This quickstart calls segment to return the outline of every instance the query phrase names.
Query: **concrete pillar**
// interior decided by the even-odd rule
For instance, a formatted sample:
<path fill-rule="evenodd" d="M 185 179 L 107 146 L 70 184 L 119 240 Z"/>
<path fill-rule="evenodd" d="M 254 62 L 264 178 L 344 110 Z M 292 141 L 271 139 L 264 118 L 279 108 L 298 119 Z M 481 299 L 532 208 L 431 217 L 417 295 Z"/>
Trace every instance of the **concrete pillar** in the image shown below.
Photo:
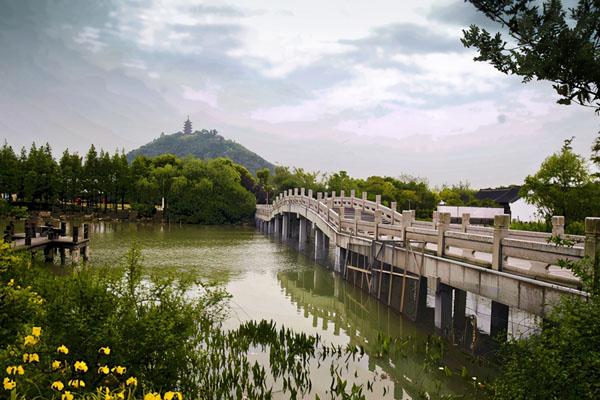
<path fill-rule="evenodd" d="M 600 291 L 600 218 L 594 217 L 589 217 L 585 219 L 585 246 L 584 255 L 590 259 L 594 268 L 593 277 L 592 290 L 596 292 Z"/>
<path fill-rule="evenodd" d="M 418 283 L 419 286 L 417 304 L 417 311 L 416 318 L 419 320 L 423 320 L 427 313 L 427 304 L 428 286 L 427 277 L 421 276 Z"/>
<path fill-rule="evenodd" d="M 438 212 L 438 219 L 437 230 L 438 234 L 437 249 L 437 255 L 442 257 L 445 253 L 445 233 L 449 228 L 451 217 L 450 213 L 446 212 Z"/>
<path fill-rule="evenodd" d="M 324 258 L 327 258 L 329 255 L 330 240 L 328 236 L 324 234 L 323 233 L 322 250 L 322 254 Z"/>
<path fill-rule="evenodd" d="M 442 334 L 446 335 L 450 332 L 452 321 L 452 287 L 438 281 L 436 286 L 435 299 L 435 305 L 434 322 L 436 328 L 442 331 Z"/>
<path fill-rule="evenodd" d="M 509 310 L 508 306 L 498 302 L 492 300 L 491 308 L 491 312 L 490 335 L 493 337 L 499 337 L 505 341 L 508 328 Z"/>
<path fill-rule="evenodd" d="M 299 222 L 299 249 L 302 250 L 304 249 L 307 241 L 308 236 L 307 235 L 307 222 L 306 218 L 302 217 L 300 217 Z"/>
<path fill-rule="evenodd" d="M 468 229 L 468 227 L 470 223 L 470 213 L 463 213 L 461 219 L 461 225 L 462 231 L 466 233 Z"/>
<path fill-rule="evenodd" d="M 289 236 L 289 231 L 290 229 L 289 224 L 290 222 L 289 213 L 283 213 L 282 220 L 282 239 L 286 241 Z"/>
<path fill-rule="evenodd" d="M 466 318 L 465 314 L 466 310 L 466 304 L 467 292 L 463 290 L 455 288 L 454 291 L 453 319 L 453 326 L 455 338 L 459 337 L 463 337 L 465 331 L 466 325 Z"/>
<path fill-rule="evenodd" d="M 334 267 L 334 271 L 343 274 L 346 267 L 345 265 L 346 253 L 347 250 L 339 246 L 336 246 L 335 249 Z"/>
<path fill-rule="evenodd" d="M 564 234 L 564 229 L 565 221 L 564 216 L 553 216 L 551 220 L 552 224 L 552 236 L 558 237 L 562 237 Z"/>
<path fill-rule="evenodd" d="M 315 244 L 314 253 L 315 259 L 317 259 L 321 258 L 322 252 L 324 245 L 323 246 L 324 235 L 322 231 L 316 227 L 315 231 L 315 235 L 314 246 Z"/>
<path fill-rule="evenodd" d="M 508 236 L 509 232 L 508 233 L 510 222 L 510 214 L 503 214 L 501 215 L 496 215 L 494 218 L 494 233 L 493 240 L 492 263 L 492 269 L 500 271 L 502 270 L 503 259 L 502 252 L 502 240 Z"/>

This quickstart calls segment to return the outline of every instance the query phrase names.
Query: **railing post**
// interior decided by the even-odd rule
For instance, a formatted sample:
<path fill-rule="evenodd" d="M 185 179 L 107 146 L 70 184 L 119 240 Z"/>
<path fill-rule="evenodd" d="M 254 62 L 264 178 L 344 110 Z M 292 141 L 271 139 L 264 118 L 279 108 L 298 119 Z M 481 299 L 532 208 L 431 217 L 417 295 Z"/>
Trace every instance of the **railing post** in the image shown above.
<path fill-rule="evenodd" d="M 394 224 L 395 222 L 395 213 L 397 209 L 397 202 L 394 201 L 393 203 L 392 201 L 390 207 L 392 211 L 391 214 L 391 224 Z"/>
<path fill-rule="evenodd" d="M 509 235 L 510 215 L 508 214 L 503 214 L 499 215 L 495 215 L 494 220 L 494 234 L 493 238 L 492 261 L 492 269 L 496 270 L 501 271 L 503 262 L 502 240 Z"/>
<path fill-rule="evenodd" d="M 342 226 L 343 221 L 345 218 L 345 209 L 343 203 L 342 205 L 339 210 L 340 210 L 338 215 L 339 219 L 339 231 L 342 232 L 343 228 L 343 224 Z"/>
<path fill-rule="evenodd" d="M 355 198 L 356 191 L 354 190 L 356 189 L 351 189 L 350 194 L 350 196 L 352 199 Z"/>
<path fill-rule="evenodd" d="M 468 229 L 468 227 L 470 223 L 470 213 L 463 213 L 461 219 L 461 223 L 462 231 L 466 233 Z"/>
<path fill-rule="evenodd" d="M 298 188 L 294 188 L 294 196 L 298 196 L 299 192 L 299 189 Z"/>
<path fill-rule="evenodd" d="M 437 229 L 437 227 L 439 220 L 439 211 L 433 211 L 432 217 L 433 227 L 435 229 Z"/>
<path fill-rule="evenodd" d="M 437 216 L 438 217 L 437 230 L 438 234 L 437 247 L 437 255 L 442 257 L 445 253 L 445 233 L 448 229 L 450 224 L 451 218 L 450 213 L 446 212 L 439 212 Z"/>
<path fill-rule="evenodd" d="M 597 293 L 600 289 L 600 218 L 596 217 L 587 217 L 585 220 L 585 244 L 584 255 L 592 261 L 593 269 L 593 285 L 592 290 Z"/>
<path fill-rule="evenodd" d="M 406 245 L 404 246 L 408 246 L 407 235 L 406 227 L 407 228 L 412 226 L 412 221 L 413 211 L 411 210 L 403 210 L 402 213 L 402 239 Z"/>
<path fill-rule="evenodd" d="M 552 224 L 552 236 L 558 237 L 562 237 L 564 234 L 564 230 L 565 220 L 564 216 L 553 216 L 551 220 Z"/>
<path fill-rule="evenodd" d="M 355 208 L 354 211 L 354 234 L 358 236 L 358 224 L 361 218 L 361 210 Z"/>
<path fill-rule="evenodd" d="M 300 194 L 303 198 L 305 195 L 305 188 L 301 188 L 300 190 Z"/>
<path fill-rule="evenodd" d="M 308 197 L 311 199 L 313 199 L 313 191 L 314 190 L 310 189 L 308 191 Z"/>
<path fill-rule="evenodd" d="M 378 194 L 377 193 L 375 202 L 376 204 L 376 209 L 379 209 L 379 207 L 381 203 L 381 196 L 382 195 Z"/>
<path fill-rule="evenodd" d="M 368 193 L 364 191 L 362 193 L 362 208 L 364 211 L 365 207 L 365 204 L 367 200 Z"/>
<path fill-rule="evenodd" d="M 378 240 L 379 238 L 379 224 L 381 223 L 382 217 L 382 211 L 378 209 L 376 210 L 375 211 L 375 217 L 374 219 L 375 223 L 374 240 Z"/>

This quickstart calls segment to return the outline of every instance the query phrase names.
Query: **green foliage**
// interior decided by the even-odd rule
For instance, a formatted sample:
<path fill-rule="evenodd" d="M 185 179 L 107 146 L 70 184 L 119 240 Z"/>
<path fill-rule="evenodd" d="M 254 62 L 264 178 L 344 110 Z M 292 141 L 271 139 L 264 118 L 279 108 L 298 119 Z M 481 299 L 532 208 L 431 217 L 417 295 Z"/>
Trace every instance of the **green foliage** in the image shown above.
<path fill-rule="evenodd" d="M 581 156 L 573 152 L 571 145 L 572 139 L 568 139 L 564 144 L 559 152 L 552 155 L 545 159 L 537 173 L 526 177 L 525 182 L 521 189 L 522 196 L 530 203 L 538 208 L 547 221 L 554 215 L 561 215 L 565 217 L 567 227 L 574 221 L 582 221 L 586 216 L 597 215 L 600 211 L 600 185 L 591 181 L 586 162 Z"/>
<path fill-rule="evenodd" d="M 236 163 L 242 165 L 252 173 L 262 168 L 273 170 L 274 166 L 263 158 L 247 149 L 243 146 L 231 140 L 226 140 L 214 130 L 200 130 L 189 135 L 185 135 L 180 132 L 169 135 L 164 135 L 141 147 L 127 154 L 129 160 L 132 161 L 138 156 L 143 155 L 149 157 L 155 157 L 166 153 L 181 157 L 193 156 L 204 160 L 223 157 L 229 158 Z"/>
<path fill-rule="evenodd" d="M 275 326 L 274 322 L 248 322 L 229 332 L 220 327 L 226 312 L 228 296 L 222 289 L 182 276 L 148 276 L 143 268 L 140 249 L 135 246 L 128 252 L 121 267 L 76 269 L 60 275 L 54 274 L 45 266 L 32 265 L 25 256 L 12 253 L 6 245 L 0 248 L 0 294 L 20 292 L 11 303 L 0 302 L 0 370 L 5 371 L 8 365 L 24 365 L 24 376 L 13 375 L 18 387 L 11 395 L 20 397 L 45 399 L 56 398 L 50 384 L 56 380 L 83 379 L 86 385 L 85 389 L 73 390 L 77 398 L 82 398 L 100 386 L 113 386 L 125 380 L 115 371 L 105 376 L 98 371 L 101 366 L 127 366 L 126 375 L 138 377 L 138 392 L 177 390 L 183 392 L 184 398 L 223 399 L 237 399 L 241 398 L 266 399 L 272 398 L 275 385 L 291 398 L 305 398 L 312 389 L 310 366 L 328 362 L 337 373 L 332 378 L 331 389 L 339 398 L 365 399 L 362 385 L 348 386 L 340 374 L 347 360 L 361 358 L 365 350 L 353 345 L 343 347 L 322 344 L 319 336 L 311 336 Z M 41 339 L 28 344 L 22 340 L 36 326 L 42 329 Z M 23 353 L 37 353 L 41 361 L 34 363 L 23 363 Z M 78 373 L 72 369 L 77 360 L 85 360 L 90 370 Z M 251 354 L 257 351 L 269 353 L 264 364 L 253 361 Z M 69 348 L 69 354 L 59 354 L 56 349 L 64 344 Z M 51 360 L 61 360 L 58 370 L 51 367 Z M 110 354 L 100 354 L 99 348 L 110 347 Z"/>
<path fill-rule="evenodd" d="M 521 221 L 513 220 L 510 225 L 510 229 L 513 230 L 531 231 L 538 232 L 552 232 L 552 227 L 550 223 L 546 221 L 533 221 L 525 222 Z"/>
<path fill-rule="evenodd" d="M 600 330 L 600 298 L 596 294 L 587 300 L 582 298 L 565 296 L 544 323 L 540 333 L 521 340 L 512 340 L 502 350 L 502 373 L 495 384 L 495 399 L 596 399 L 600 397 Z"/>
<path fill-rule="evenodd" d="M 510 37 L 507 43 L 500 33 L 493 34 L 473 24 L 464 34 L 462 41 L 466 47 L 475 47 L 479 53 L 475 60 L 489 62 L 501 72 L 522 76 L 525 83 L 534 79 L 552 81 L 555 89 L 560 98 L 557 103 L 566 104 L 596 105 L 596 111 L 600 111 L 600 30 L 597 25 L 600 18 L 600 2 L 593 0 L 579 0 L 576 6 L 567 11 L 560 0 L 545 0 L 541 8 L 538 1 L 526 0 L 469 0 L 481 13 L 507 30 Z"/>

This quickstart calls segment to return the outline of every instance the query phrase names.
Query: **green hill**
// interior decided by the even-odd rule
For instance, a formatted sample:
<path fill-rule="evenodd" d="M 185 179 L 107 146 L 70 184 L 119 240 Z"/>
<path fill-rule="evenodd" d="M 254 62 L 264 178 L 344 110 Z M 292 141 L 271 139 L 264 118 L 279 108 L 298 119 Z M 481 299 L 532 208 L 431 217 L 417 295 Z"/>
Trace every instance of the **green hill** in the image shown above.
<path fill-rule="evenodd" d="M 221 157 L 225 157 L 229 158 L 233 161 L 244 166 L 253 174 L 259 169 L 263 168 L 274 169 L 274 165 L 243 146 L 218 134 L 216 130 L 206 130 L 202 130 L 187 134 L 180 132 L 169 135 L 162 134 L 161 136 L 135 150 L 128 153 L 127 157 L 130 162 L 138 155 L 142 155 L 151 157 L 166 153 L 170 153 L 180 157 L 191 155 L 198 158 L 205 159 L 209 159 Z"/>

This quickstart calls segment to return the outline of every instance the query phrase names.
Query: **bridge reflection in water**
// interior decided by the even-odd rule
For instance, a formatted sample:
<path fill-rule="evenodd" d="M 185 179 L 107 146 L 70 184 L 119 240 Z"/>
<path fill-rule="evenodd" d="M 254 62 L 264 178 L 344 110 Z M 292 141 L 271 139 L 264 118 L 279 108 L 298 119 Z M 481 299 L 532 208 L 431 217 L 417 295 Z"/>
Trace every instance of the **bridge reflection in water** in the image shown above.
<path fill-rule="evenodd" d="M 474 392 L 471 376 L 485 377 L 494 374 L 493 370 L 481 366 L 475 358 L 455 348 L 449 348 L 433 335 L 433 330 L 422 324 L 415 323 L 403 317 L 396 311 L 345 280 L 341 276 L 326 268 L 332 264 L 326 260 L 308 269 L 279 272 L 277 278 L 283 290 L 290 300 L 307 319 L 312 319 L 313 327 L 349 337 L 350 344 L 364 347 L 368 356 L 368 366 L 370 371 L 382 371 L 382 379 L 390 379 L 394 384 L 394 399 L 419 398 L 424 393 L 464 393 L 467 397 Z M 383 338 L 391 338 L 396 340 L 398 352 L 383 354 Z M 437 368 L 443 365 L 447 366 L 449 371 L 453 371 L 451 378 Z M 466 376 L 459 376 L 463 369 Z"/>

